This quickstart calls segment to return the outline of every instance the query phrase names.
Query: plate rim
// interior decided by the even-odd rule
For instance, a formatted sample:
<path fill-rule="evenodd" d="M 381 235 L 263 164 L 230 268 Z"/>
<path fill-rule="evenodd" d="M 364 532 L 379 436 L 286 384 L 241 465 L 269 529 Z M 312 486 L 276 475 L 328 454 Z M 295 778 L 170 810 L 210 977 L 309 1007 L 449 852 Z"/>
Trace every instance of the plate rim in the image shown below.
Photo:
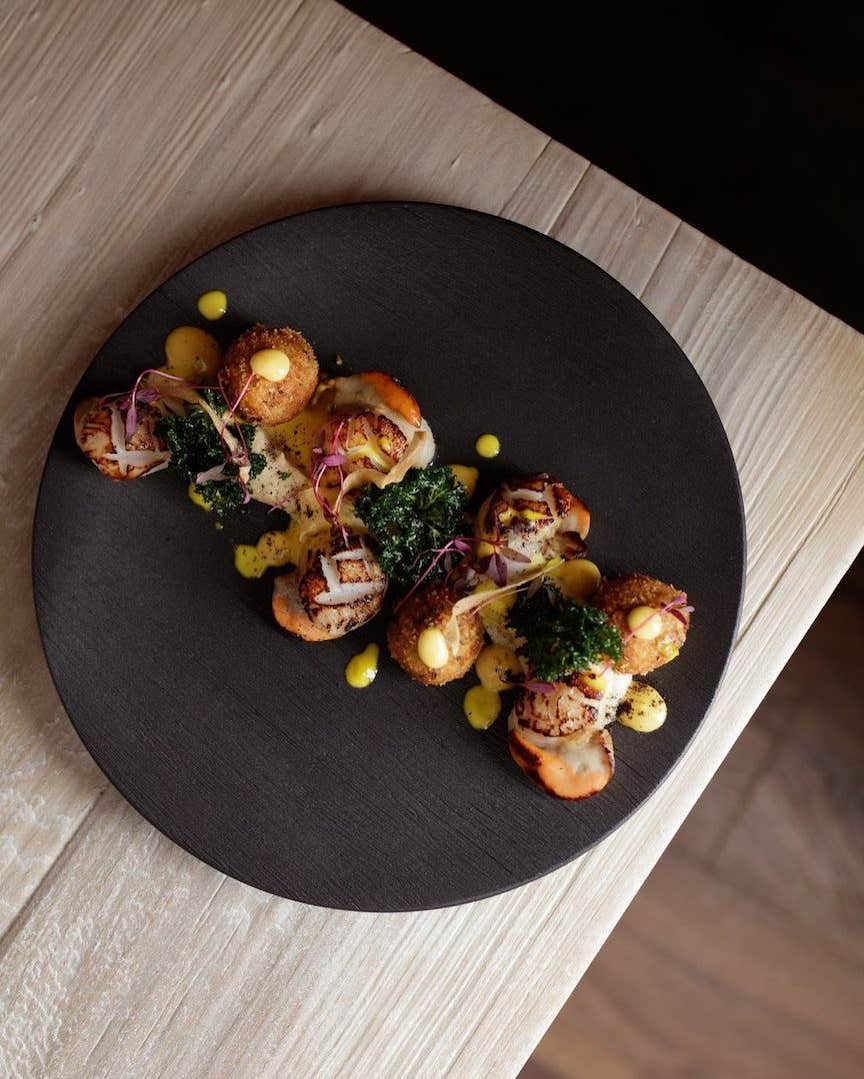
<path fill-rule="evenodd" d="M 238 232 L 175 268 L 121 317 L 89 358 L 65 402 L 44 453 L 31 524 L 30 556 L 31 562 L 30 583 L 41 649 L 52 682 L 67 719 L 90 757 L 117 793 L 159 834 L 209 868 L 269 896 L 315 908 L 367 914 L 404 914 L 476 904 L 530 885 L 571 865 L 619 830 L 665 786 L 701 730 L 725 680 L 739 634 L 746 589 L 749 546 L 746 515 L 740 476 L 729 436 L 713 398 L 698 370 L 675 338 L 639 296 L 588 257 L 554 237 L 522 223 L 488 211 L 427 200 L 375 199 L 319 205 L 277 217 Z M 50 456 L 79 386 L 97 357 L 126 322 L 170 281 L 215 252 L 246 237 L 300 217 L 370 208 L 427 209 L 486 219 L 532 235 L 533 239 L 547 242 L 581 260 L 635 300 L 673 345 L 695 376 L 722 436 L 719 442 L 731 468 L 737 512 L 736 519 L 741 558 L 737 571 L 738 598 L 730 639 L 717 682 L 701 716 L 677 756 L 646 797 L 579 850 L 534 875 L 475 896 L 429 905 L 375 907 L 345 906 L 293 898 L 269 891 L 232 870 L 224 869 L 168 832 L 125 791 L 96 755 L 68 709 L 48 651 L 37 589 L 37 532 L 45 498 L 44 489 Z M 95 798 L 92 809 L 104 791 Z"/>

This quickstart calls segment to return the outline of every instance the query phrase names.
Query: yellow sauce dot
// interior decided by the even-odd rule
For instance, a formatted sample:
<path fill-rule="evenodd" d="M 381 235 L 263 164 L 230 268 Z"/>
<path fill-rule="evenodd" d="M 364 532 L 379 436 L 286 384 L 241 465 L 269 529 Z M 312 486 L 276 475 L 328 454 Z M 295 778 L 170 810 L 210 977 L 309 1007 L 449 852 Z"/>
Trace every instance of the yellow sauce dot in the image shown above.
<path fill-rule="evenodd" d="M 352 688 L 360 689 L 368 687 L 374 680 L 377 674 L 379 653 L 379 646 L 373 642 L 365 649 L 353 657 L 345 667 L 345 679 Z"/>
<path fill-rule="evenodd" d="M 466 692 L 463 701 L 463 709 L 470 725 L 477 730 L 484 730 L 490 727 L 499 716 L 501 709 L 501 698 L 498 692 L 486 688 L 481 685 L 472 687 Z"/>
<path fill-rule="evenodd" d="M 589 689 L 600 694 L 604 693 L 606 689 L 607 683 L 605 676 L 601 673 L 583 672 L 580 677 L 580 681 Z"/>
<path fill-rule="evenodd" d="M 479 456 L 486 458 L 495 458 L 500 452 L 501 447 L 498 437 L 490 433 L 485 433 L 478 437 L 475 444 L 475 449 Z"/>
<path fill-rule="evenodd" d="M 420 633 L 417 643 L 417 652 L 420 659 L 426 666 L 433 670 L 442 668 L 448 663 L 450 656 L 446 639 L 442 631 L 436 627 L 428 627 Z"/>
<path fill-rule="evenodd" d="M 227 310 L 227 296 L 222 290 L 211 290 L 199 296 L 197 303 L 197 307 L 200 314 L 205 318 L 211 321 L 217 320 L 224 316 Z"/>
<path fill-rule="evenodd" d="M 627 620 L 628 627 L 634 637 L 640 640 L 654 640 L 659 636 L 663 628 L 662 620 L 659 614 L 654 608 L 646 606 L 637 606 L 628 611 Z"/>
<path fill-rule="evenodd" d="M 187 489 L 188 498 L 197 506 L 206 511 L 208 511 L 212 508 L 210 503 L 204 497 L 200 492 L 194 482 L 190 482 Z"/>
<path fill-rule="evenodd" d="M 566 561 L 559 566 L 550 575 L 553 582 L 567 598 L 573 599 L 577 603 L 584 604 L 588 602 L 600 584 L 601 573 L 597 565 L 587 559 L 578 558 Z"/>
<path fill-rule="evenodd" d="M 476 490 L 479 474 L 478 470 L 472 466 L 456 465 L 448 465 L 450 470 L 466 490 L 470 499 L 473 496 Z"/>
<path fill-rule="evenodd" d="M 648 733 L 657 730 L 665 721 L 667 713 L 666 703 L 657 690 L 645 683 L 632 682 L 619 708 L 617 719 L 622 725 L 639 732 Z"/>
<path fill-rule="evenodd" d="M 212 381 L 215 377 L 221 362 L 221 349 L 214 337 L 199 327 L 181 326 L 173 330 L 166 338 L 164 348 L 167 362 L 163 369 L 168 373 L 195 383 Z"/>
<path fill-rule="evenodd" d="M 491 691 L 502 692 L 511 688 L 513 684 L 522 674 L 521 664 L 513 651 L 505 646 L 497 643 L 485 646 L 479 654 L 475 663 L 475 670 L 482 686 Z"/>
<path fill-rule="evenodd" d="M 288 356 L 282 350 L 269 348 L 256 351 L 251 358 L 250 365 L 253 372 L 260 377 L 272 382 L 282 381 L 290 371 L 291 362 Z"/>

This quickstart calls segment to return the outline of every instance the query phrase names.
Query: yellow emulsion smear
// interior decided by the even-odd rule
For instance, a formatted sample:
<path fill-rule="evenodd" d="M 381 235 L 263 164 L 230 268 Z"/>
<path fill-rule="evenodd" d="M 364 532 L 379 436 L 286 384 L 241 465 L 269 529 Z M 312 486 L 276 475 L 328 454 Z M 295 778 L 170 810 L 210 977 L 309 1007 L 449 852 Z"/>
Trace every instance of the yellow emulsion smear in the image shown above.
<path fill-rule="evenodd" d="M 225 315 L 227 311 L 227 297 L 224 291 L 218 290 L 210 290 L 199 296 L 197 303 L 197 307 L 200 314 L 209 321 L 216 321 Z"/>
<path fill-rule="evenodd" d="M 298 563 L 300 558 L 298 530 L 292 525 L 284 530 L 264 533 L 255 544 L 239 544 L 234 546 L 234 563 L 238 573 L 247 578 L 261 578 L 268 568 Z"/>
<path fill-rule="evenodd" d="M 470 725 L 477 730 L 484 730 L 490 727 L 499 716 L 501 709 L 501 698 L 499 693 L 479 685 L 468 689 L 463 700 L 463 709 Z"/>
<path fill-rule="evenodd" d="M 355 655 L 347 664 L 345 670 L 345 680 L 352 688 L 359 689 L 368 687 L 374 680 L 377 674 L 379 653 L 379 645 L 371 643 L 361 652 Z"/>
<path fill-rule="evenodd" d="M 500 440 L 496 435 L 489 433 L 484 433 L 478 437 L 475 444 L 475 448 L 478 455 L 484 458 L 493 458 L 499 455 L 501 449 Z"/>
<path fill-rule="evenodd" d="M 164 349 L 167 362 L 163 368 L 167 373 L 194 383 L 207 382 L 215 379 L 221 360 L 221 349 L 215 338 L 204 330 L 194 326 L 180 326 L 171 331 L 165 340 Z"/>

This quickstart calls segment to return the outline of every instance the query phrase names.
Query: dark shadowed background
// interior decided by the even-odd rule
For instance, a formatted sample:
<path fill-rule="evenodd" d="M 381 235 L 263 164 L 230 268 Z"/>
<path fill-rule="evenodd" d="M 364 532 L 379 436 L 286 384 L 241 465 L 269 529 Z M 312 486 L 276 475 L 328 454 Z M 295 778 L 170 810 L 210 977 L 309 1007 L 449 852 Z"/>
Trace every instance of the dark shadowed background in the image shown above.
<path fill-rule="evenodd" d="M 864 140 L 864 13 L 831 17 L 825 11 L 777 9 L 752 4 L 745 17 L 724 7 L 647 5 L 640 14 L 620 5 L 538 4 L 516 7 L 477 3 L 408 4 L 362 0 L 345 5 L 750 261 L 857 328 L 864 329 Z"/>

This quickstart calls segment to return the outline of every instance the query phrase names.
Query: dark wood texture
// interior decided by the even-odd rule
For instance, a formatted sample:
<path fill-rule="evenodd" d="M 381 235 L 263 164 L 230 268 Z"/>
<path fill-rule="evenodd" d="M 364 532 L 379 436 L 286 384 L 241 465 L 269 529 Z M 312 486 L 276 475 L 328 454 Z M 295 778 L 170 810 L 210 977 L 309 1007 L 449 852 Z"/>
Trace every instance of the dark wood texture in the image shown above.
<path fill-rule="evenodd" d="M 503 722 L 485 736 L 474 733 L 461 718 L 462 685 L 424 691 L 386 660 L 372 689 L 351 692 L 341 675 L 349 655 L 384 631 L 380 621 L 339 643 L 309 647 L 283 636 L 267 615 L 269 581 L 249 583 L 233 572 L 230 541 L 257 535 L 274 520 L 253 511 L 218 533 L 167 473 L 123 488 L 108 484 L 76 454 L 65 416 L 48 458 L 36 519 L 34 574 L 37 608 L 48 660 L 66 708 L 92 755 L 123 794 L 167 835 L 215 867 L 268 891 L 318 905 L 377 910 L 420 909 L 479 898 L 530 880 L 568 861 L 614 828 L 660 783 L 693 735 L 714 693 L 733 639 L 742 589 L 743 525 L 737 477 L 722 426 L 699 378 L 671 337 L 637 300 L 593 264 L 540 234 L 486 215 L 420 204 L 374 204 L 321 211 L 273 223 L 222 246 L 180 272 L 135 310 L 100 352 L 75 395 L 124 388 L 141 368 L 161 362 L 162 341 L 173 325 L 196 321 L 195 297 L 210 287 L 226 289 L 232 316 L 216 329 L 226 337 L 254 320 L 299 326 L 327 364 L 339 352 L 354 369 L 381 368 L 400 376 L 416 394 L 435 431 L 442 460 L 469 462 L 477 433 L 495 429 L 504 445 L 503 463 L 483 470 L 487 486 L 506 469 L 548 469 L 565 479 L 594 510 L 590 552 L 609 572 L 642 569 L 687 588 L 698 610 L 685 656 L 654 679 L 671 706 L 667 726 L 652 738 L 615 728 L 618 774 L 604 793 L 584 804 L 557 803 L 533 791 L 507 757 Z"/>

